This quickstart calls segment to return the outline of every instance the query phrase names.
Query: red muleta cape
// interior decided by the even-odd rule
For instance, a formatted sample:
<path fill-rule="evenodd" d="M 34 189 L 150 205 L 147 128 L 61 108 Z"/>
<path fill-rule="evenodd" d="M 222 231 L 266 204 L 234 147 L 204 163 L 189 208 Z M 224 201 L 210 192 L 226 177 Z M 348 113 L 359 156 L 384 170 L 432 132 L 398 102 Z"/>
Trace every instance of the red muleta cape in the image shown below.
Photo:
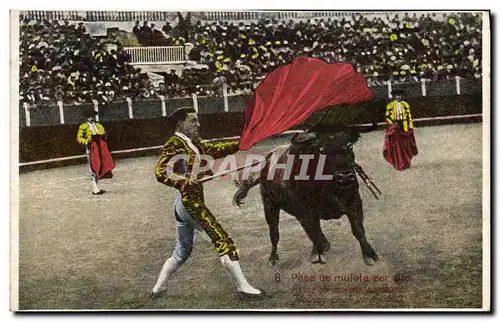
<path fill-rule="evenodd" d="M 246 105 L 245 110 L 245 121 L 244 130 L 240 140 L 240 150 L 246 150 L 272 136 L 284 132 L 306 120 L 312 113 L 330 106 L 347 105 L 369 100 L 374 97 L 374 93 L 367 85 L 366 81 L 362 75 L 355 71 L 354 67 L 348 63 L 337 63 L 329 64 L 319 59 L 306 57 L 298 57 L 290 64 L 278 68 L 268 75 L 259 85 Z"/>
<path fill-rule="evenodd" d="M 409 128 L 407 132 L 400 128 L 394 125 L 387 127 L 384 141 L 383 152 L 384 159 L 398 170 L 402 170 L 410 168 L 412 159 L 414 156 L 418 155 L 418 149 L 417 147 L 413 129 Z"/>
<path fill-rule="evenodd" d="M 110 178 L 113 176 L 112 171 L 115 167 L 115 164 L 111 154 L 108 148 L 107 143 L 104 139 L 99 139 L 95 140 L 92 140 L 90 148 L 91 169 L 95 172 L 99 179 L 106 178 Z"/>

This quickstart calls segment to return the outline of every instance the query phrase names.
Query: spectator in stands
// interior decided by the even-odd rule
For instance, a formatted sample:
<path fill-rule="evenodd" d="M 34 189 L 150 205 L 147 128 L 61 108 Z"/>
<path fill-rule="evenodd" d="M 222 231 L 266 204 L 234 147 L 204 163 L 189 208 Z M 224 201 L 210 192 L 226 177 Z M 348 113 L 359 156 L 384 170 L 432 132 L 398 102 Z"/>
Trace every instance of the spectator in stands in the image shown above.
<path fill-rule="evenodd" d="M 151 27 L 151 36 L 150 43 L 155 45 L 164 46 L 168 45 L 169 43 L 168 39 L 165 36 L 161 30 L 156 29 L 155 24 L 152 24 Z"/>
<path fill-rule="evenodd" d="M 164 26 L 163 25 L 162 30 L 165 34 L 170 35 L 173 29 L 169 22 L 166 22 Z"/>
<path fill-rule="evenodd" d="M 61 85 L 57 85 L 54 92 L 54 101 L 56 102 L 60 101 L 64 101 L 64 95 L 63 86 Z"/>
<path fill-rule="evenodd" d="M 191 38 L 192 29 L 191 18 L 191 12 L 187 12 L 185 17 L 183 17 L 181 12 L 177 12 L 178 23 L 176 27 L 176 36 L 184 39 L 188 39 Z"/>
<path fill-rule="evenodd" d="M 137 38 L 139 39 L 141 36 L 141 30 L 140 21 L 136 21 L 135 24 L 135 25 L 132 30 L 132 32 L 136 37 Z"/>
<path fill-rule="evenodd" d="M 22 100 L 30 105 L 36 105 L 36 102 L 33 88 L 28 88 L 26 92 L 23 90 L 20 91 L 20 96 Z"/>
<path fill-rule="evenodd" d="M 105 83 L 104 88 L 100 84 L 97 86 L 98 90 L 97 95 L 97 100 L 100 106 L 105 107 L 110 103 L 112 102 L 115 96 L 115 93 L 112 86 L 110 82 L 106 82 L 108 83 Z"/>
<path fill-rule="evenodd" d="M 86 29 L 83 23 L 84 22 L 80 22 L 78 25 L 78 26 L 76 30 L 79 34 L 83 34 L 82 35 L 86 33 Z"/>
<path fill-rule="evenodd" d="M 150 41 L 152 33 L 151 31 L 151 27 L 149 27 L 148 22 L 149 21 L 144 21 L 141 29 L 141 33 L 140 36 L 145 45 L 150 45 Z"/>
<path fill-rule="evenodd" d="M 165 83 L 168 85 L 174 85 L 178 83 L 179 81 L 179 77 L 176 73 L 176 71 L 175 69 L 171 69 L 169 74 L 165 76 Z"/>
<path fill-rule="evenodd" d="M 166 87 L 164 82 L 160 82 L 157 88 L 154 88 L 154 94 L 157 96 L 162 96 L 166 97 L 168 96 L 167 87 Z"/>
<path fill-rule="evenodd" d="M 69 31 L 71 28 L 71 27 L 68 20 L 66 18 L 64 21 L 64 25 L 60 28 L 65 31 Z M 46 21 L 47 23 L 48 25 L 48 21 Z"/>

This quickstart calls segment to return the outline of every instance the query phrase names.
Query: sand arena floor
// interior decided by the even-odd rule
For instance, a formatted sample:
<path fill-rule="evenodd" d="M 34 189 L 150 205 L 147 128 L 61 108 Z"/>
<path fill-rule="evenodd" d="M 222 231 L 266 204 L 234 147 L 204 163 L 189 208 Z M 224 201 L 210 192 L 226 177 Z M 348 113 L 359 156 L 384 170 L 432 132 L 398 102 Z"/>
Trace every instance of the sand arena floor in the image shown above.
<path fill-rule="evenodd" d="M 258 189 L 252 189 L 241 210 L 232 206 L 231 200 L 236 188 L 227 180 L 209 182 L 205 185 L 206 202 L 240 248 L 242 269 L 252 283 L 268 291 L 270 299 L 259 302 L 239 302 L 232 283 L 226 276 L 210 244 L 198 236 L 192 256 L 168 283 L 169 297 L 150 301 L 148 295 L 165 260 L 172 251 L 176 237 L 172 206 L 174 191 L 156 182 L 154 175 L 155 157 L 119 159 L 113 180 L 103 180 L 101 186 L 109 192 L 100 197 L 91 196 L 87 167 L 81 165 L 20 174 L 19 245 L 19 305 L 21 309 L 259 309 L 408 308 L 481 307 L 482 297 L 482 123 L 415 128 L 419 152 L 410 170 L 402 172 L 395 171 L 382 157 L 383 131 L 364 134 L 355 148 L 357 159 L 383 192 L 382 198 L 378 202 L 360 180 L 360 190 L 364 205 L 366 236 L 381 259 L 377 265 L 370 267 L 363 264 L 358 243 L 352 234 L 347 218 L 322 222 L 323 231 L 332 245 L 325 265 L 313 265 L 308 262 L 311 244 L 298 222 L 286 213 L 281 212 L 279 253 L 281 260 L 279 267 L 271 268 L 267 264 L 271 246 Z M 315 281 L 304 281 L 306 277 L 315 276 Z"/>

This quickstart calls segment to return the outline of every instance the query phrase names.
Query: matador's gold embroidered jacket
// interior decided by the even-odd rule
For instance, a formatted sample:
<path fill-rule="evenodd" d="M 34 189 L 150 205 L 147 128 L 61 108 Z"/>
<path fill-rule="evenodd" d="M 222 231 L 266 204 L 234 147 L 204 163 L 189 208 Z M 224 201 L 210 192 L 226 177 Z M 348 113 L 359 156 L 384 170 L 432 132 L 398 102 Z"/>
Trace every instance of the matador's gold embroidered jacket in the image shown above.
<path fill-rule="evenodd" d="M 400 103 L 402 116 L 403 128 L 406 133 L 409 128 L 413 128 L 413 119 L 410 110 L 409 104 L 405 101 L 401 101 Z M 389 125 L 393 125 L 396 121 L 397 109 L 397 101 L 393 100 L 387 105 L 386 109 L 386 113 L 385 115 L 386 121 Z"/>
<path fill-rule="evenodd" d="M 94 122 L 95 125 L 97 130 L 97 133 L 93 133 L 93 132 L 90 127 L 89 122 L 83 122 L 79 127 L 77 135 L 77 139 L 78 143 L 85 145 L 90 143 L 92 140 L 92 135 L 105 135 L 106 133 L 104 127 L 98 122 Z"/>
<path fill-rule="evenodd" d="M 191 176 L 193 165 L 195 161 L 196 153 L 184 140 L 176 135 L 172 135 L 166 142 L 163 148 L 157 164 L 155 172 L 157 180 L 165 185 L 173 187 L 181 191 L 183 191 Z M 215 159 L 224 157 L 228 155 L 236 153 L 239 149 L 239 141 L 219 142 L 204 142 L 199 139 L 193 139 L 192 142 L 201 154 L 212 156 Z M 175 162 L 174 166 L 168 169 L 167 166 L 172 157 L 182 154 L 188 155 L 189 159 L 184 164 L 185 173 L 183 173 L 183 169 L 180 161 Z M 198 173 L 197 179 L 201 178 L 207 173 Z"/>
<path fill-rule="evenodd" d="M 170 137 L 167 141 L 164 146 L 157 164 L 155 172 L 157 180 L 166 185 L 178 189 L 182 196 L 182 203 L 184 207 L 188 212 L 200 225 L 209 236 L 219 256 L 228 255 L 231 260 L 238 260 L 239 256 L 237 248 L 233 241 L 204 203 L 203 189 L 188 184 L 191 177 L 196 158 L 196 152 L 192 147 L 197 148 L 200 154 L 209 155 L 216 159 L 237 152 L 239 148 L 239 141 L 223 142 L 203 142 L 199 139 L 195 139 L 190 142 L 180 137 L 177 134 Z M 188 156 L 188 160 L 184 161 L 177 160 L 173 165 L 168 163 L 177 155 L 181 155 L 184 154 Z M 201 178 L 205 173 L 199 173 L 197 179 Z"/>

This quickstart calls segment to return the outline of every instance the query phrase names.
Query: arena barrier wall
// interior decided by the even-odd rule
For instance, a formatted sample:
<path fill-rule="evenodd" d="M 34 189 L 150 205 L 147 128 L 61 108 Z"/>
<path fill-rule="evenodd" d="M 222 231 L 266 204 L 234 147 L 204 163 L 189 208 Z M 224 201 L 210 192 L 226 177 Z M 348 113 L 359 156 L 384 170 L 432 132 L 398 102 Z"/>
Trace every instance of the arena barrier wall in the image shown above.
<path fill-rule="evenodd" d="M 65 125 L 19 127 L 19 162 L 21 171 L 49 168 L 59 166 L 80 164 L 86 162 L 84 155 L 84 148 L 76 142 L 78 124 L 69 124 Z M 167 128 L 165 116 L 148 119 L 127 119 L 116 121 L 101 120 L 108 134 L 108 144 L 115 158 L 136 157 L 158 155 L 160 149 L 169 135 L 173 134 L 173 128 Z M 477 122 L 482 120 L 482 98 L 478 95 L 464 96 L 422 97 L 418 99 L 407 99 L 411 107 L 416 126 L 423 126 L 447 123 Z M 242 132 L 244 124 L 244 116 L 242 112 L 228 112 L 226 113 L 203 113 L 199 115 L 201 126 L 201 136 L 205 138 L 216 139 L 231 137 L 237 139 Z M 370 113 L 366 112 L 365 107 L 333 107 L 327 116 L 338 120 L 356 113 L 356 124 L 370 123 L 375 120 L 379 123 L 379 129 L 384 128 L 384 117 L 387 100 L 379 100 L 372 103 L 369 107 Z M 312 122 L 321 117 L 319 113 L 310 118 Z M 304 127 L 298 126 L 293 130 L 299 130 Z"/>
<path fill-rule="evenodd" d="M 200 114 L 230 112 L 243 112 L 249 98 L 249 94 L 230 95 L 227 85 L 223 84 L 217 90 L 218 96 L 210 97 L 200 96 L 193 94 L 189 97 L 177 98 L 152 97 L 139 100 L 120 97 L 105 105 L 99 104 L 94 100 L 94 109 L 99 109 L 100 120 L 104 122 L 141 118 L 155 118 L 165 116 L 180 107 L 193 106 Z M 456 78 L 431 81 L 421 79 L 421 83 L 412 82 L 393 84 L 389 82 L 384 85 L 370 87 L 374 93 L 375 105 L 384 104 L 390 96 L 391 91 L 396 88 L 405 90 L 405 99 L 411 102 L 418 102 L 422 99 L 431 103 L 425 106 L 421 104 L 422 108 L 417 108 L 415 112 L 420 113 L 415 117 L 427 117 L 428 112 L 426 108 L 433 109 L 432 114 L 443 115 L 451 115 L 455 113 L 454 106 L 446 103 L 439 103 L 450 99 L 455 99 L 459 101 L 465 96 L 475 96 L 480 97 L 482 93 L 482 82 L 477 79 L 464 78 L 456 77 Z M 83 116 L 84 105 L 78 106 L 59 102 L 55 105 L 45 105 L 41 104 L 37 107 L 22 102 L 19 107 L 20 119 L 20 126 L 51 126 L 61 124 L 79 124 Z M 457 109 L 456 113 L 464 114 L 464 112 Z M 443 107 L 449 110 L 435 110 Z"/>

